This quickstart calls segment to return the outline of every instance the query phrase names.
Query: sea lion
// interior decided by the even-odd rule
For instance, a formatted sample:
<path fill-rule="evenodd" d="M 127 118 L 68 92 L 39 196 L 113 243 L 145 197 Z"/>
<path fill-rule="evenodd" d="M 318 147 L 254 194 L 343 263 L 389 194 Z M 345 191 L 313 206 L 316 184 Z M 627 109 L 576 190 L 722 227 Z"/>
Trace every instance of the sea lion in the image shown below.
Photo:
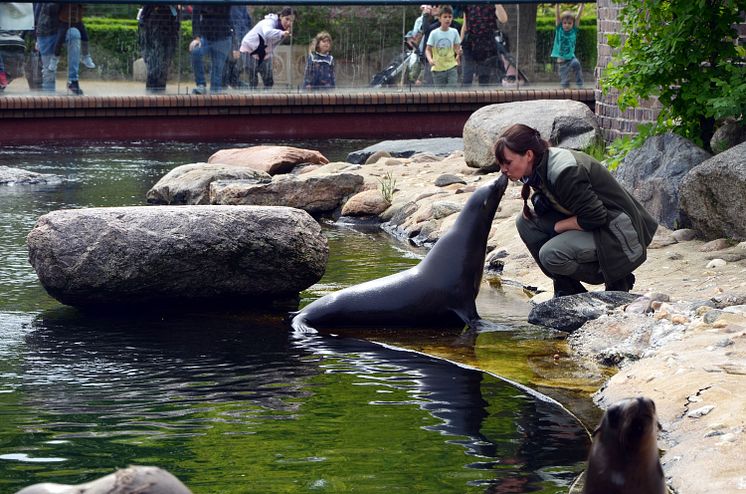
<path fill-rule="evenodd" d="M 624 399 L 611 406 L 605 413 L 599 425 L 593 433 L 593 441 L 591 446 L 585 480 L 584 494 L 666 494 L 665 480 L 659 458 L 659 452 L 656 441 L 657 432 L 661 427 L 657 419 L 655 405 L 652 400 L 642 397 Z"/>
<path fill-rule="evenodd" d="M 486 250 L 486 244 L 493 218 L 507 187 L 508 177 L 502 174 L 498 179 L 475 190 L 465 204 L 452 228 L 439 239 L 421 262 L 408 270 L 353 286 L 327 295 L 311 303 L 299 312 L 293 314 L 292 325 L 296 333 L 316 332 L 315 328 L 392 325 L 397 326 L 419 326 L 436 325 L 440 327 L 475 326 L 480 319 L 476 308 L 475 299 L 480 287 Z"/>

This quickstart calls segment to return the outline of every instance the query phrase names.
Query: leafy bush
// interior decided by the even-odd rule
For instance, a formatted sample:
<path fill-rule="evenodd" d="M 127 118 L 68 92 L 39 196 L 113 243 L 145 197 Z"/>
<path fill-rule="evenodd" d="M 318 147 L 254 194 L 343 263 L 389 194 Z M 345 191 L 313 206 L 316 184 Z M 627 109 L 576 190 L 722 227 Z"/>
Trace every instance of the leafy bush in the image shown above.
<path fill-rule="evenodd" d="M 622 110 L 638 106 L 640 100 L 657 97 L 662 107 L 651 133 L 660 133 L 671 130 L 708 149 L 716 122 L 727 117 L 740 117 L 746 110 L 746 80 L 743 75 L 746 62 L 744 47 L 735 43 L 736 31 L 734 26 L 742 21 L 740 12 L 746 10 L 746 0 L 681 2 L 670 1 L 626 0 L 619 17 L 625 36 L 609 36 L 609 44 L 618 50 L 600 81 L 604 90 L 618 89 L 619 93 L 618 103 Z"/>

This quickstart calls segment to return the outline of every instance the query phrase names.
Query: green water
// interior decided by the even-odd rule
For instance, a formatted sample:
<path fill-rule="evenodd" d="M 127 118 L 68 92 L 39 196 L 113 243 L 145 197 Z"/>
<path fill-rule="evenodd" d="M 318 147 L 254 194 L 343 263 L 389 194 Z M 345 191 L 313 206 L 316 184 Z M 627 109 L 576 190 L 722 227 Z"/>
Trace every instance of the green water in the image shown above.
<path fill-rule="evenodd" d="M 134 144 L 130 146 L 95 146 L 66 150 L 38 147 L 1 149 L 0 164 L 62 175 L 68 180 L 59 187 L 0 187 L 0 443 L 0 493 L 12 492 L 36 482 L 83 483 L 130 464 L 152 464 L 168 469 L 197 493 L 380 492 L 563 492 L 581 468 L 588 443 L 586 432 L 576 419 L 555 403 L 486 373 L 462 368 L 442 360 L 372 344 L 368 340 L 382 341 L 472 364 L 498 365 L 527 385 L 549 381 L 539 364 L 561 343 L 524 323 L 528 307 L 520 292 L 484 287 L 479 300 L 480 314 L 501 324 L 505 330 L 480 335 L 474 343 L 463 342 L 456 331 L 413 331 L 293 338 L 286 321 L 276 314 L 203 311 L 91 316 L 63 306 L 47 296 L 26 260 L 25 237 L 39 216 L 54 209 L 143 204 L 145 192 L 174 165 L 203 161 L 220 145 Z M 408 268 L 425 255 L 376 233 L 326 226 L 331 258 L 323 280 L 302 295 L 302 304 L 339 288 Z M 363 143 L 338 142 L 321 151 L 336 160 Z"/>

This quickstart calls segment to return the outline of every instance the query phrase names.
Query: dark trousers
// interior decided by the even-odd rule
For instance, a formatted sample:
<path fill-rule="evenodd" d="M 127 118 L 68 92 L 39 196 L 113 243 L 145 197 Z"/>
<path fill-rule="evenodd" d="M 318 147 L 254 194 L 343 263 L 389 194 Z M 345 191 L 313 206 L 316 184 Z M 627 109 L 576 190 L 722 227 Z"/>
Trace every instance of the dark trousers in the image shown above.
<path fill-rule="evenodd" d="M 259 76 L 260 74 L 265 88 L 270 88 L 274 85 L 272 67 L 272 58 L 265 58 L 264 60 L 260 61 L 256 59 L 252 56 L 248 56 L 246 62 L 246 71 L 248 75 L 250 87 L 253 89 L 258 87 L 258 82 Z"/>
<path fill-rule="evenodd" d="M 155 16 L 143 20 L 140 26 L 140 38 L 143 55 L 147 68 L 146 89 L 156 91 L 165 90 L 171 64 L 174 56 L 178 41 L 179 24 L 176 16 Z"/>

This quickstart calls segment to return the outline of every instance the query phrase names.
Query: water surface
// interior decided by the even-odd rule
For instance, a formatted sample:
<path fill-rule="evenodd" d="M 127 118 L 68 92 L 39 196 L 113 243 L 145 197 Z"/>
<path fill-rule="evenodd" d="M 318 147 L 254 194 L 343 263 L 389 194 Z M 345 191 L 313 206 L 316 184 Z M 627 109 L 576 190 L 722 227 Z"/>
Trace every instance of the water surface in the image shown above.
<path fill-rule="evenodd" d="M 156 311 L 125 316 L 87 314 L 61 305 L 45 294 L 26 258 L 25 237 L 39 216 L 54 209 L 143 204 L 145 193 L 165 172 L 180 164 L 203 161 L 220 145 L 131 145 L 62 149 L 38 147 L 6 148 L 0 151 L 0 164 L 62 175 L 67 181 L 59 187 L 0 187 L 0 422 L 0 492 L 13 492 L 34 482 L 82 483 L 131 464 L 157 465 L 173 472 L 196 493 L 343 492 L 564 492 L 581 466 L 589 438 L 578 421 L 555 403 L 491 375 L 418 354 L 383 347 L 365 341 L 364 334 L 294 339 L 281 315 L 225 311 Z M 425 253 L 394 242 L 381 233 L 325 227 L 330 244 L 330 262 L 324 279 L 302 295 L 302 304 L 339 288 L 408 268 Z M 527 305 L 488 289 L 480 298 L 481 313 L 524 335 L 516 340 L 508 330 L 499 338 L 515 348 L 515 341 L 548 341 L 545 337 L 525 336 Z M 489 347 L 451 343 L 461 336 L 455 331 L 394 333 L 381 331 L 373 339 L 403 339 L 410 348 L 438 345 L 475 355 Z M 368 143 L 333 143 L 326 156 L 336 159 Z"/>

